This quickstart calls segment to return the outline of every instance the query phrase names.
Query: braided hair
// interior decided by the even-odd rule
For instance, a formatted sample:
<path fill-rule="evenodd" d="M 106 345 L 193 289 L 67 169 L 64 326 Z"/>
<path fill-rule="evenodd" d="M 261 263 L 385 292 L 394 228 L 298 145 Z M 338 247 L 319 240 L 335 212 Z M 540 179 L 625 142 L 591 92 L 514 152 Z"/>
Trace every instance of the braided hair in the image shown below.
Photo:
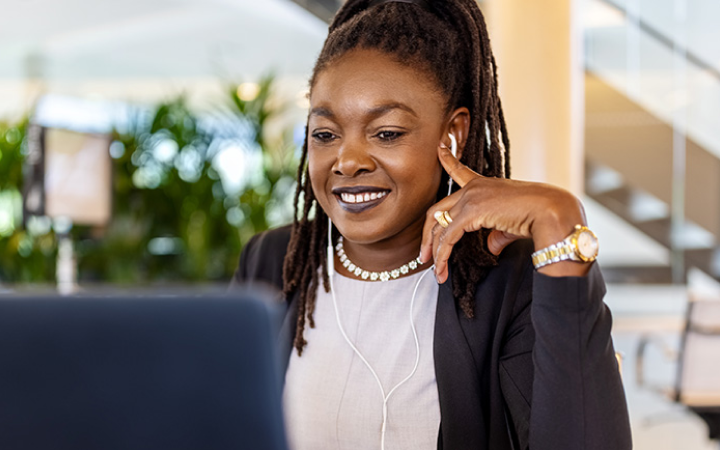
<path fill-rule="evenodd" d="M 315 66 L 310 82 L 311 90 L 319 73 L 339 58 L 354 49 L 376 49 L 432 77 L 445 96 L 447 113 L 459 107 L 468 107 L 471 119 L 469 134 L 460 162 L 486 177 L 509 178 L 509 140 L 497 86 L 497 72 L 484 19 L 475 0 L 428 0 L 414 3 L 394 1 L 379 3 L 375 0 L 348 0 L 335 16 L 329 28 L 329 33 Z M 293 344 L 300 355 L 307 342 L 303 338 L 306 321 L 314 328 L 313 312 L 321 276 L 324 290 L 329 291 L 327 268 L 327 215 L 317 203 L 312 189 L 307 166 L 308 145 L 307 128 L 297 175 L 298 183 L 294 199 L 296 208 L 288 250 L 283 264 L 283 291 L 286 298 L 298 292 L 296 333 Z M 498 261 L 487 249 L 488 229 L 473 233 L 466 233 L 451 254 L 453 294 L 466 317 L 472 318 L 475 287 Z M 438 199 L 445 197 L 442 181 L 438 193 Z"/>

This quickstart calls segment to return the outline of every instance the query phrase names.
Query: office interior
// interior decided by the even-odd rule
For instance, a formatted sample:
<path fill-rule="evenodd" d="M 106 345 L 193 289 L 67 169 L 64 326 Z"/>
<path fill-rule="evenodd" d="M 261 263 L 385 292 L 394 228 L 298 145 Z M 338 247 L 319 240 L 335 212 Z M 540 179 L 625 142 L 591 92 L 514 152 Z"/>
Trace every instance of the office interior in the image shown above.
<path fill-rule="evenodd" d="M 328 22 L 343 0 L 135 0 L 94 2 L 87 0 L 0 2 L 3 29 L 0 35 L 0 296 L 121 292 L 222 292 L 228 284 L 244 242 L 257 232 L 291 222 L 295 172 L 307 114 L 307 79 L 327 33 Z M 500 92 L 512 142 L 512 178 L 555 183 L 582 198 L 590 226 L 601 239 L 600 264 L 609 289 L 605 299 L 614 316 L 613 339 L 620 358 L 636 450 L 703 450 L 720 448 L 720 231 L 720 3 L 714 0 L 554 0 L 550 2 L 480 0 L 499 67 Z"/>

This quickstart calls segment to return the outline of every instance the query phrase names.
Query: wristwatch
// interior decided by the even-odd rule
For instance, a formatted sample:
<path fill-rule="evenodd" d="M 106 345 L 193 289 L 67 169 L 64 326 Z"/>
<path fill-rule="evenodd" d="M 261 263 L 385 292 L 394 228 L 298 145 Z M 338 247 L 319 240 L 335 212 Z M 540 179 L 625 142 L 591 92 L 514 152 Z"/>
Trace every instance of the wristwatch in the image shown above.
<path fill-rule="evenodd" d="M 585 262 L 591 262 L 595 260 L 598 254 L 599 246 L 599 242 L 597 236 L 590 230 L 586 227 L 581 225 L 576 225 L 574 231 L 565 239 L 557 243 L 537 251 L 532 254 L 532 261 L 536 269 L 551 264 L 566 260 Z"/>

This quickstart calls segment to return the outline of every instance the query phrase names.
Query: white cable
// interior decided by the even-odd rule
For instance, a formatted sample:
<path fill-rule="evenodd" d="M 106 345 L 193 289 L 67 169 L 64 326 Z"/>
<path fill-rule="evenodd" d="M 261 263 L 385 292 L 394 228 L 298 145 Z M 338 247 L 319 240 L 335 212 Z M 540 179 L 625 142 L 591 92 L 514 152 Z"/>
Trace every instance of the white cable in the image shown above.
<path fill-rule="evenodd" d="M 420 350 L 419 341 L 413 318 L 413 309 L 417 291 L 422 280 L 433 269 L 434 265 L 422 275 L 415 285 L 410 305 L 410 323 L 415 343 L 416 355 L 414 366 L 410 374 L 397 384 L 386 394 L 381 382 L 377 374 L 367 360 L 352 342 L 347 335 L 341 322 L 337 305 L 333 280 L 334 270 L 334 255 L 332 243 L 332 222 L 328 217 L 328 234 L 327 263 L 331 294 L 337 323 L 340 331 L 345 340 L 356 354 L 370 371 L 378 385 L 383 399 L 382 421 L 381 432 L 381 450 L 385 450 L 385 436 L 388 414 L 388 402 L 393 393 L 416 373 L 419 364 L 420 354 Z"/>

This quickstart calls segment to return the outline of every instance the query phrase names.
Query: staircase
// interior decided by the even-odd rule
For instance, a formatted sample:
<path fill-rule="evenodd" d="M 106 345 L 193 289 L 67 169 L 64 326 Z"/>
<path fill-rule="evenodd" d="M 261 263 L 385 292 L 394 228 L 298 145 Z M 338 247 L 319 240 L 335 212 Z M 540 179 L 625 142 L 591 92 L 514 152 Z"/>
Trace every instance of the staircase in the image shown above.
<path fill-rule="evenodd" d="M 600 204 L 667 248 L 672 248 L 672 231 L 670 218 L 672 163 L 672 127 L 656 117 L 589 72 L 586 76 L 586 194 Z M 720 278 L 720 248 L 717 244 L 717 238 L 720 234 L 720 159 L 687 138 L 687 172 L 693 175 L 686 180 L 685 210 L 687 218 L 678 234 L 677 246 L 682 250 L 686 266 L 694 266 L 716 278 Z M 616 281 L 649 282 L 665 282 L 671 279 L 670 267 L 626 267 L 618 266 L 608 271 Z"/>
<path fill-rule="evenodd" d="M 662 30 L 636 12 L 632 14 L 615 2 L 607 0 L 587 0 L 596 9 L 609 8 L 620 15 L 621 21 L 610 26 L 586 29 L 586 126 L 585 141 L 586 163 L 586 194 L 605 208 L 671 251 L 676 274 L 670 266 L 603 266 L 606 277 L 610 282 L 653 283 L 683 282 L 688 268 L 695 267 L 720 281 L 720 72 L 695 52 L 689 41 L 681 46 L 674 43 Z M 685 140 L 685 181 L 681 184 L 684 218 L 673 231 L 671 216 L 673 197 L 673 122 L 675 109 L 680 104 L 687 116 Z M 667 92 L 679 95 L 673 81 L 678 74 L 678 53 L 681 57 L 682 75 L 687 82 L 682 103 Z M 664 23 L 656 17 L 655 23 Z"/>

